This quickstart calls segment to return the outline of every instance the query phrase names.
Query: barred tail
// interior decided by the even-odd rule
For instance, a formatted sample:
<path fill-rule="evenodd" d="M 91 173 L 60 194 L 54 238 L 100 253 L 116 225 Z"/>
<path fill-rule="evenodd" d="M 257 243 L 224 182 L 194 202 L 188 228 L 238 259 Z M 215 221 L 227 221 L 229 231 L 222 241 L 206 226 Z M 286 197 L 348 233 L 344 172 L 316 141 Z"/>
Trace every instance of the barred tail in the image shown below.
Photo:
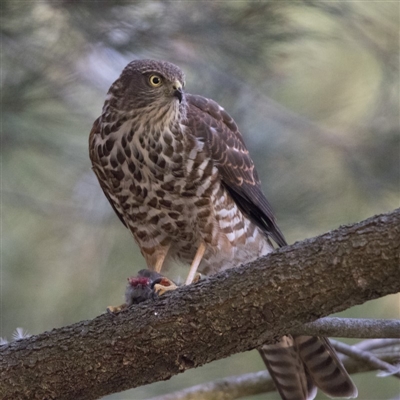
<path fill-rule="evenodd" d="M 275 384 L 276 388 L 280 394 L 282 400 L 313 400 L 316 394 L 316 389 L 305 368 L 302 360 L 295 346 L 294 340 L 292 336 L 283 336 L 280 341 L 274 344 L 263 345 L 259 350 L 261 356 Z"/>
<path fill-rule="evenodd" d="M 263 345 L 259 351 L 274 381 L 275 385 L 283 400 L 311 400 L 315 398 L 318 387 L 330 397 L 339 397 L 352 398 L 357 397 L 357 389 L 341 363 L 335 351 L 327 338 L 319 337 L 299 336 L 293 337 L 289 335 L 281 338 L 280 342 L 270 345 Z"/>
<path fill-rule="evenodd" d="M 338 357 L 335 351 L 327 338 L 321 337 L 298 336 L 294 338 L 294 341 L 300 356 L 306 366 L 307 370 L 315 384 L 325 393 L 331 397 L 353 398 L 357 397 L 358 393 L 357 389 Z"/>

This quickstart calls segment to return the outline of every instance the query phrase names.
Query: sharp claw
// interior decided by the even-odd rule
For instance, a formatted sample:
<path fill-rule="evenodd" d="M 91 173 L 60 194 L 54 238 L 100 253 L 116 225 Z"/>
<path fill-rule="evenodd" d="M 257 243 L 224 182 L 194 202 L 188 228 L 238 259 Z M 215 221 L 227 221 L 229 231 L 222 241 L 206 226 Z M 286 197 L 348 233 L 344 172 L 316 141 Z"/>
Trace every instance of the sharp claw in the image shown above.
<path fill-rule="evenodd" d="M 202 274 L 197 272 L 192 282 L 192 283 L 196 283 L 202 279 L 203 279 L 203 278 Z"/>
<path fill-rule="evenodd" d="M 128 305 L 125 303 L 119 306 L 108 306 L 107 308 L 107 312 L 110 314 L 116 314 L 120 312 L 126 308 L 127 308 Z"/>
<path fill-rule="evenodd" d="M 161 296 L 167 292 L 170 291 L 176 290 L 178 287 L 171 281 L 165 278 L 164 278 L 162 282 L 162 283 L 156 284 L 155 284 L 153 288 L 155 293 L 159 296 Z M 169 283 L 167 284 L 169 285 L 164 285 L 163 283 Z M 166 281 L 168 282 L 163 282 Z"/>

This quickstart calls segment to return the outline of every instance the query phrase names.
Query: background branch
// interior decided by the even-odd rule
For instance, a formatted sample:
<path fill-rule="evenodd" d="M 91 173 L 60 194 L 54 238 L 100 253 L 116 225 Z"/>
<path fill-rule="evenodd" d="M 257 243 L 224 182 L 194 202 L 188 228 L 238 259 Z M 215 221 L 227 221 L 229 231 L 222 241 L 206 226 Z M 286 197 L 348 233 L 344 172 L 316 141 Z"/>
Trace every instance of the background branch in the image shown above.
<path fill-rule="evenodd" d="M 154 397 L 148 400 L 232 400 L 258 394 L 271 392 L 275 390 L 274 384 L 268 372 L 266 371 L 258 371 L 260 372 L 246 374 L 238 376 L 234 376 L 195 386 L 179 391 L 160 396 Z M 371 354 L 382 362 L 386 362 L 391 368 L 395 368 L 390 363 L 395 363 L 399 361 L 400 353 L 400 340 L 396 340 L 397 346 L 392 342 L 389 348 L 383 339 Z M 349 357 L 341 357 L 347 371 L 351 374 L 376 370 L 381 369 L 368 363 Z M 380 353 L 382 349 L 391 351 L 383 357 Z M 341 348 L 336 348 L 339 352 Z M 361 345 L 365 342 L 360 342 Z"/>
<path fill-rule="evenodd" d="M 371 352 L 359 349 L 355 346 L 350 346 L 342 342 L 334 341 L 333 344 L 336 350 L 352 358 L 371 366 L 371 368 L 385 371 L 389 374 L 395 376 L 399 378 L 400 376 L 398 367 L 395 367 L 388 363 L 374 356 Z"/>
<path fill-rule="evenodd" d="M 399 249 L 400 243 L 400 209 L 388 214 L 374 217 L 360 223 L 338 229 L 321 236 L 286 247 L 244 266 L 223 272 L 196 284 L 181 288 L 152 302 L 146 302 L 115 316 L 104 314 L 90 321 L 85 321 L 3 346 L 0 361 L 0 399 L 95 399 L 107 394 L 165 379 L 184 371 L 232 354 L 252 349 L 294 330 L 299 325 L 369 300 L 400 291 Z"/>
<path fill-rule="evenodd" d="M 370 319 L 340 318 L 327 317 L 300 326 L 291 330 L 291 334 L 302 335 L 335 337 L 358 338 L 400 338 L 400 320 Z"/>

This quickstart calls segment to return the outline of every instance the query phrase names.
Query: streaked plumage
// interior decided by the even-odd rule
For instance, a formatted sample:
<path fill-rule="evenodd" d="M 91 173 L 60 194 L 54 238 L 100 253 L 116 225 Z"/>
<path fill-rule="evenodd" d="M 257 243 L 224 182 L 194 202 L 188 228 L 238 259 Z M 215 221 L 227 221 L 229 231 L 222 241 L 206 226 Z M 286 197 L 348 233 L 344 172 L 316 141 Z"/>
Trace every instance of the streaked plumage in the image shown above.
<path fill-rule="evenodd" d="M 173 64 L 150 60 L 132 61 L 110 88 L 100 117 L 95 121 L 89 138 L 90 154 L 94 171 L 106 196 L 123 224 L 131 231 L 140 248 L 149 268 L 158 271 L 175 258 L 192 265 L 190 276 L 198 269 L 205 274 L 209 274 L 253 260 L 273 250 L 270 237 L 281 247 L 287 244 L 276 223 L 270 206 L 262 192 L 258 176 L 237 126 L 225 110 L 212 100 L 183 92 L 184 76 L 181 70 Z M 279 344 L 266 346 L 263 352 L 263 357 L 278 386 L 283 399 L 309 399 L 315 395 L 308 370 L 303 368 L 310 363 L 296 345 L 302 340 L 285 336 Z M 330 357 L 326 367 L 337 369 L 349 387 L 340 394 L 354 395 L 356 390 L 345 372 L 334 364 L 334 358 Z M 276 377 L 285 375 L 287 363 L 293 367 L 293 376 L 288 376 L 288 380 Z M 275 350 L 285 360 L 281 367 L 271 353 Z M 328 352 L 326 338 L 317 342 Z M 338 380 L 334 377 L 327 386 L 334 386 Z M 312 381 L 318 382 L 312 374 Z"/>

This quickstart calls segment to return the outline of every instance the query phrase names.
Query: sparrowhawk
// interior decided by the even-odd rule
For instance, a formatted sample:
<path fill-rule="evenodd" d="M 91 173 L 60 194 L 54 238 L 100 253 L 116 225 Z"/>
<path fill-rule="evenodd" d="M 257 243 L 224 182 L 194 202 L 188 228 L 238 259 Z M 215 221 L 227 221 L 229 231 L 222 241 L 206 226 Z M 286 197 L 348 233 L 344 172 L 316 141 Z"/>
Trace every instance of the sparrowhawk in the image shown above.
<path fill-rule="evenodd" d="M 159 273 L 163 266 L 176 259 L 191 265 L 186 283 L 191 283 L 197 271 L 209 274 L 249 262 L 273 250 L 271 239 L 279 246 L 286 246 L 285 238 L 278 227 L 271 208 L 261 189 L 259 177 L 235 121 L 221 106 L 211 99 L 186 93 L 184 75 L 180 68 L 168 62 L 149 60 L 135 60 L 129 64 L 110 88 L 100 117 L 95 121 L 89 139 L 90 153 L 93 169 L 108 200 L 123 224 L 130 230 L 146 261 L 148 268 Z M 327 339 L 321 338 L 284 336 L 278 343 L 264 346 L 259 350 L 282 398 L 288 400 L 304 400 L 314 398 L 317 386 L 332 397 L 356 397 L 357 390 Z"/>

